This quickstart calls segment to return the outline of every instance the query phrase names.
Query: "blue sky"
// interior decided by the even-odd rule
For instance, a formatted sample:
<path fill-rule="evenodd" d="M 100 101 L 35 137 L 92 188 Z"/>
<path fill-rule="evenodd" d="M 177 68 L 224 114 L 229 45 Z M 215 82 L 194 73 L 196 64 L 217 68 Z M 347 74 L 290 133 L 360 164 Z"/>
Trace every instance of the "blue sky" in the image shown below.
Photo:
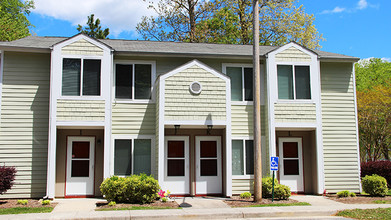
<path fill-rule="evenodd" d="M 299 0 L 299 4 L 302 4 L 308 14 L 314 14 L 316 27 L 326 40 L 321 42 L 322 50 L 332 52 L 355 56 L 362 58 L 377 57 L 391 59 L 391 0 Z M 135 39 L 141 39 L 135 31 L 135 26 L 140 20 L 142 15 L 153 15 L 153 11 L 147 9 L 148 3 L 141 0 L 71 0 L 63 1 L 41 0 L 35 0 L 35 8 L 30 15 L 29 20 L 36 27 L 32 29 L 33 33 L 39 36 L 64 36 L 68 37 L 77 34 L 77 24 L 86 24 L 87 16 L 93 13 L 100 19 L 103 27 L 108 26 L 111 32 L 108 38 Z"/>

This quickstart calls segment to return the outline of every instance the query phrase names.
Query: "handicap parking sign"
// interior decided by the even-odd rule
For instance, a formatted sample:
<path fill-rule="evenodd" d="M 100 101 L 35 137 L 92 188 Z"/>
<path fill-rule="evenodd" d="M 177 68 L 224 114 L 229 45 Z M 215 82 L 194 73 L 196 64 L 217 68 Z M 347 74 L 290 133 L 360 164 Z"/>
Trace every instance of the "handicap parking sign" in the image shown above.
<path fill-rule="evenodd" d="M 277 157 L 271 157 L 270 168 L 271 171 L 278 171 L 278 162 L 279 158 Z"/>

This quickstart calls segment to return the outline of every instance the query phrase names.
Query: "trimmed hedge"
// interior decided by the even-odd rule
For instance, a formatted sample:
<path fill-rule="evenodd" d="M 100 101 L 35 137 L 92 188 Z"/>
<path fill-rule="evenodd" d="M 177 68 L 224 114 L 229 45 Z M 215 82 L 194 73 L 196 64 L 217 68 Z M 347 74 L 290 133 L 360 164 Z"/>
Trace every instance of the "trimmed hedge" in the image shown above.
<path fill-rule="evenodd" d="M 365 162 L 361 163 L 361 177 L 364 177 L 368 175 L 370 176 L 371 175 L 376 174 L 385 178 L 387 182 L 388 186 L 388 188 L 391 188 L 391 161 L 371 161 L 369 162 Z"/>
<path fill-rule="evenodd" d="M 285 185 L 279 184 L 276 178 L 274 180 L 274 198 L 279 200 L 284 199 L 284 200 L 288 199 L 291 195 L 291 192 L 289 187 Z M 272 184 L 273 182 L 272 177 L 264 177 L 266 178 L 262 178 L 262 197 L 265 198 L 271 198 L 272 196 Z"/>
<path fill-rule="evenodd" d="M 11 189 L 12 185 L 13 187 L 16 172 L 17 172 L 15 168 L 13 167 L 7 167 L 3 165 L 4 166 L 0 166 L 0 195 L 4 194 L 7 190 Z"/>
<path fill-rule="evenodd" d="M 150 203 L 157 199 L 160 187 L 157 180 L 155 180 L 152 176 L 148 176 L 145 174 L 141 174 L 139 175 L 134 175 L 127 177 L 123 177 L 113 176 L 104 180 L 100 187 L 102 193 L 109 202 L 114 201 L 117 203 L 126 203 L 141 204 Z"/>
<path fill-rule="evenodd" d="M 363 178 L 362 179 L 362 187 L 364 191 L 365 192 L 372 196 L 382 196 L 382 197 L 386 195 L 388 191 L 387 184 L 387 183 L 384 177 L 379 176 L 375 174 L 371 175 L 373 176 L 366 176 Z"/>

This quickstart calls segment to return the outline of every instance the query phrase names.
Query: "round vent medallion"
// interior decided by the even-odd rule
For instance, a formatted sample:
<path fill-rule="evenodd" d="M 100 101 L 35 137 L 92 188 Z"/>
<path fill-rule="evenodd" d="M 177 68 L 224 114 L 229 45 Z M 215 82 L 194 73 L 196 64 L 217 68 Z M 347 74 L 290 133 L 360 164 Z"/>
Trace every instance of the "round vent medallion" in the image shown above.
<path fill-rule="evenodd" d="M 191 93 L 196 94 L 200 94 L 202 90 L 202 85 L 198 82 L 194 81 L 196 82 L 192 82 L 190 85 L 190 89 Z"/>

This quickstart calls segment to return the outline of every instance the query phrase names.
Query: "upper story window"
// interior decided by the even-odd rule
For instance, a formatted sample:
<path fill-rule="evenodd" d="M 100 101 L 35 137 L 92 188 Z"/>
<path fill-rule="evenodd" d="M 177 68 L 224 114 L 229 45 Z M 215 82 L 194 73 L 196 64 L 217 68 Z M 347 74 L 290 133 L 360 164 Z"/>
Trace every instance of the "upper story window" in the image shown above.
<path fill-rule="evenodd" d="M 116 64 L 115 69 L 116 74 L 115 79 L 115 98 L 118 99 L 144 100 L 151 99 L 152 79 L 152 64 Z"/>
<path fill-rule="evenodd" d="M 101 60 L 93 59 L 83 59 L 67 58 L 63 58 L 62 81 L 62 96 L 100 96 L 101 90 Z"/>
<path fill-rule="evenodd" d="M 278 90 L 278 99 L 294 100 L 301 99 L 311 99 L 310 75 L 310 66 L 290 65 L 277 65 Z"/>
<path fill-rule="evenodd" d="M 249 67 L 246 67 L 250 65 L 245 65 L 247 66 L 227 66 L 225 70 L 227 75 L 231 78 L 231 100 L 234 101 L 253 101 L 253 68 Z"/>

